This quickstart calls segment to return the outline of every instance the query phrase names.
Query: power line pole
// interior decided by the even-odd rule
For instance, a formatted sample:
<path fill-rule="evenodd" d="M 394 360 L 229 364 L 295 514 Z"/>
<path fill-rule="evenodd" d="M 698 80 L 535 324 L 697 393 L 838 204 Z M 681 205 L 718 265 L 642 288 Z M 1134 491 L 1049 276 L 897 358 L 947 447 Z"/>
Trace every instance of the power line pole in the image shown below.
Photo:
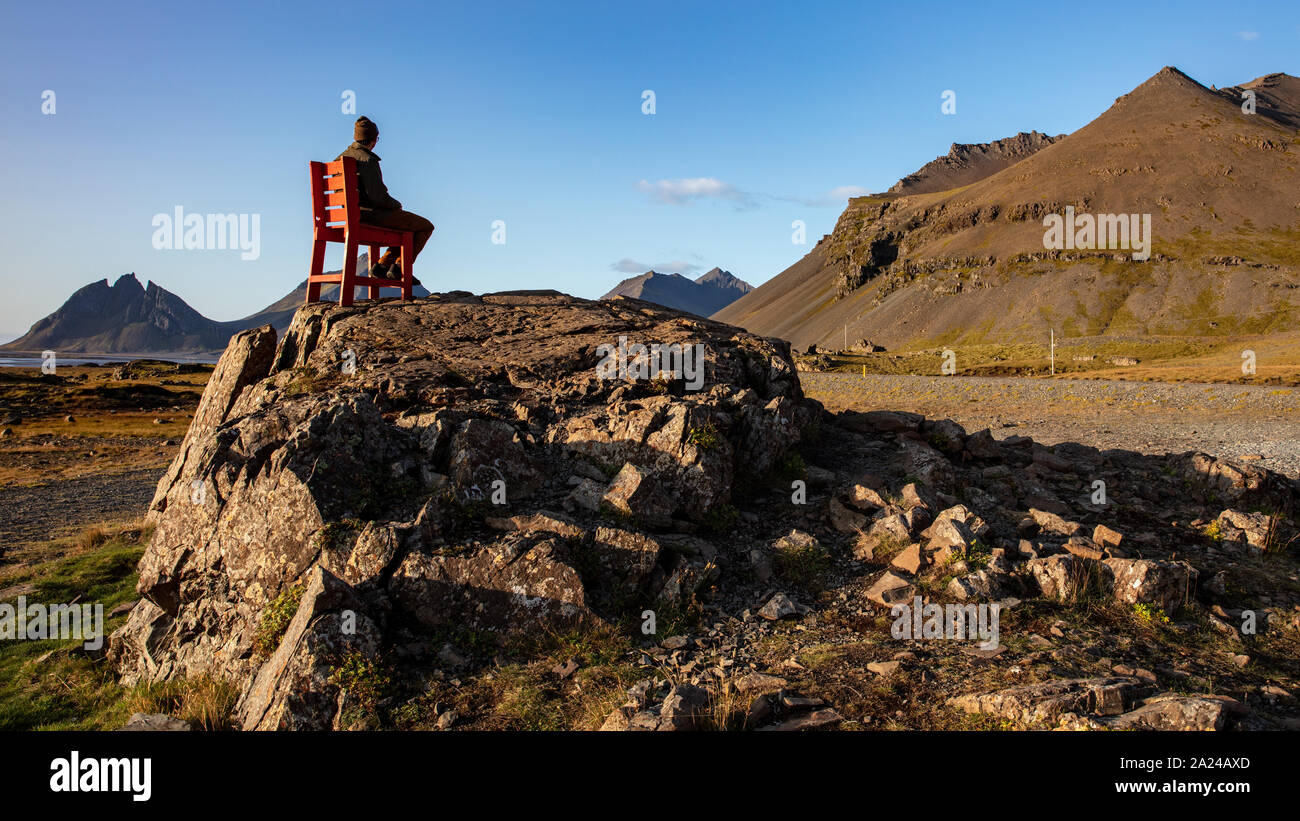
<path fill-rule="evenodd" d="M 1049 329 L 1050 341 L 1051 374 L 1054 375 L 1055 371 L 1054 366 L 1054 329 Z"/>

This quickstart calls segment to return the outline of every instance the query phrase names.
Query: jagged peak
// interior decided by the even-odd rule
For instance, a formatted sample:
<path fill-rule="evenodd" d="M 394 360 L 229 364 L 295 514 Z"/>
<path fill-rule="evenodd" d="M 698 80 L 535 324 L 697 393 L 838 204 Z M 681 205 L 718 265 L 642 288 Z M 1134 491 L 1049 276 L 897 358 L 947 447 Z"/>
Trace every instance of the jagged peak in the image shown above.
<path fill-rule="evenodd" d="M 1038 146 L 1051 143 L 1065 135 L 1050 136 L 1032 129 L 1030 132 L 1020 132 L 1011 136 L 982 143 L 952 143 L 947 156 L 951 158 L 957 158 L 974 150 L 983 149 L 1001 149 L 1019 146 Z"/>
<path fill-rule="evenodd" d="M 121 276 L 113 283 L 112 287 L 116 289 L 120 287 L 133 289 L 144 290 L 135 273 L 133 272 Z M 103 281 L 107 282 L 107 278 Z"/>

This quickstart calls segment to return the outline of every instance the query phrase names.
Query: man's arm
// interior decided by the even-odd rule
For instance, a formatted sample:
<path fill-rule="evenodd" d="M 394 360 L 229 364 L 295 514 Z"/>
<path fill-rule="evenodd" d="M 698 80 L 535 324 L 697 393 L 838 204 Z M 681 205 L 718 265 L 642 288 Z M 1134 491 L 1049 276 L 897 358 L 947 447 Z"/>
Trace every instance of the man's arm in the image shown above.
<path fill-rule="evenodd" d="M 382 173 L 377 159 L 372 161 L 360 164 L 363 169 L 359 175 L 360 183 L 366 199 L 372 208 L 388 210 L 398 210 L 402 208 L 402 204 L 390 195 L 387 188 L 382 179 Z"/>

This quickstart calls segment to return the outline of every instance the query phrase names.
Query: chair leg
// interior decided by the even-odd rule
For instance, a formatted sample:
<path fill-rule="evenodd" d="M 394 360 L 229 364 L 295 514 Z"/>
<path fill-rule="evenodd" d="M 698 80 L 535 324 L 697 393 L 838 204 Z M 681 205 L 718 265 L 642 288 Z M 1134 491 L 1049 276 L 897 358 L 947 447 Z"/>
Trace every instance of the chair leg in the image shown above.
<path fill-rule="evenodd" d="M 368 247 L 368 262 L 372 271 L 380 256 L 381 247 L 371 243 Z M 368 298 L 372 300 L 376 300 L 380 298 L 381 292 L 381 286 L 371 284 L 368 289 Z M 369 275 L 369 270 L 366 274 Z"/>
<path fill-rule="evenodd" d="M 314 302 L 320 300 L 321 282 L 311 282 L 310 278 L 323 274 L 324 258 L 326 247 L 326 241 L 322 239 L 314 239 L 313 244 L 312 257 L 309 271 L 309 280 L 306 297 L 306 302 Z"/>
<path fill-rule="evenodd" d="M 401 267 L 402 273 L 401 300 L 413 300 L 413 286 L 412 282 L 414 277 L 413 270 L 414 253 L 413 248 L 413 233 L 403 233 L 401 249 Z"/>
<path fill-rule="evenodd" d="M 344 244 L 344 261 L 342 275 L 342 280 L 340 284 L 340 305 L 344 307 L 351 306 L 354 300 L 358 247 L 358 242 L 348 237 Z"/>

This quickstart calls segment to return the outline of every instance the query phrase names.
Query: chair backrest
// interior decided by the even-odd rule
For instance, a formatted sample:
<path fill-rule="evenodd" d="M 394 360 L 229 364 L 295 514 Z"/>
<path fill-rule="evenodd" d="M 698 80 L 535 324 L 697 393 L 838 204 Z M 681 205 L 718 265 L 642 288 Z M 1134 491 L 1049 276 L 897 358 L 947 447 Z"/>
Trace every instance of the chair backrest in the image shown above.
<path fill-rule="evenodd" d="M 356 160 L 350 156 L 338 160 L 327 163 L 314 161 L 310 163 L 313 222 L 314 228 L 319 229 L 330 227 L 350 230 L 359 224 L 359 199 L 356 174 Z"/>

